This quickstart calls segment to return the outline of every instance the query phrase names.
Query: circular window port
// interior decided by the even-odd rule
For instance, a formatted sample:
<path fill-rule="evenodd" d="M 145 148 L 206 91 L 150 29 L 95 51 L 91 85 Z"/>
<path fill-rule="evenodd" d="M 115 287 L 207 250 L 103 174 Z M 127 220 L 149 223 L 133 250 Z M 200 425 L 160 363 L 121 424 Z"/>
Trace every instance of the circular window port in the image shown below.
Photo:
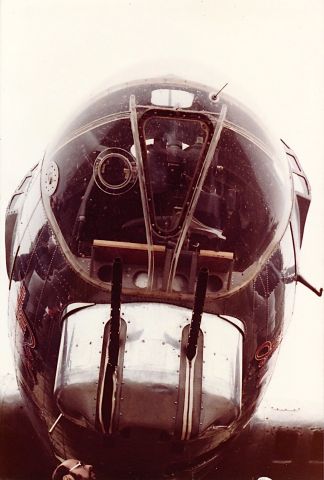
<path fill-rule="evenodd" d="M 147 288 L 148 282 L 148 276 L 147 272 L 138 272 L 134 275 L 133 279 L 135 286 L 139 288 Z"/>
<path fill-rule="evenodd" d="M 98 171 L 99 177 L 103 184 L 108 187 L 114 189 L 114 188 L 118 189 L 124 187 L 128 182 L 129 178 L 131 174 L 131 166 L 129 161 L 125 157 L 121 155 L 116 153 L 112 153 L 106 157 L 101 160 Z"/>
<path fill-rule="evenodd" d="M 186 278 L 182 275 L 175 275 L 172 285 L 172 289 L 177 292 L 186 291 L 187 291 L 188 287 L 188 282 Z"/>
<path fill-rule="evenodd" d="M 209 292 L 217 292 L 223 288 L 223 282 L 221 278 L 219 276 L 215 275 L 210 275 L 208 279 L 208 287 L 207 287 Z"/>
<path fill-rule="evenodd" d="M 118 148 L 107 148 L 100 153 L 96 159 L 94 165 L 94 178 L 98 187 L 105 192 L 114 195 L 119 195 L 128 191 L 135 183 L 137 178 L 136 163 L 134 158 L 129 151 Z"/>
<path fill-rule="evenodd" d="M 112 266 L 107 264 L 108 265 L 102 265 L 98 270 L 97 274 L 99 279 L 104 282 L 111 282 L 112 276 Z"/>

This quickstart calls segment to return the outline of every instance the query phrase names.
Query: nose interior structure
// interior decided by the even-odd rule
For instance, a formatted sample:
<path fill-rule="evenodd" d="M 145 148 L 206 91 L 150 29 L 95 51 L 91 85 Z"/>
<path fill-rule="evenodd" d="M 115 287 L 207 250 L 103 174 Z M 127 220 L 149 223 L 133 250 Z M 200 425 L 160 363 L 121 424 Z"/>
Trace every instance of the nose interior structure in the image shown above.
<path fill-rule="evenodd" d="M 110 305 L 98 304 L 89 304 L 79 308 L 80 304 L 69 305 L 63 325 L 54 391 L 55 398 L 59 409 L 66 418 L 79 425 L 110 435 L 139 428 L 148 431 L 159 431 L 180 440 L 187 440 L 198 436 L 211 426 L 227 426 L 239 416 L 241 406 L 242 384 L 242 345 L 244 330 L 243 324 L 234 317 L 203 313 L 197 340 L 196 351 L 192 359 L 187 358 L 192 312 L 188 308 L 158 303 L 140 302 L 124 304 L 121 309 L 118 352 L 116 365 L 112 365 L 109 356 L 109 347 L 112 325 L 109 315 Z M 109 366 L 114 368 L 110 383 L 106 381 Z"/>

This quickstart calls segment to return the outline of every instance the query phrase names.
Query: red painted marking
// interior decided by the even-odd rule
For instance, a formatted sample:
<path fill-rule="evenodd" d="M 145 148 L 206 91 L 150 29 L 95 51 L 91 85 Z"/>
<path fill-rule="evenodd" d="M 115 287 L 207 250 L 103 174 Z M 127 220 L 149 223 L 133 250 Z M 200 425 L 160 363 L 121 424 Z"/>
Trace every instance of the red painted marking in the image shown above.
<path fill-rule="evenodd" d="M 269 356 L 273 349 L 273 346 L 271 341 L 266 341 L 258 347 L 255 354 L 255 359 L 258 361 L 260 361 Z"/>
<path fill-rule="evenodd" d="M 21 285 L 18 296 L 17 302 L 16 317 L 19 324 L 26 338 L 23 343 L 31 348 L 35 348 L 36 344 L 36 340 L 34 334 L 28 321 L 23 308 L 26 295 L 26 291 L 25 287 L 22 283 Z"/>
<path fill-rule="evenodd" d="M 268 340 L 262 343 L 257 349 L 255 353 L 255 359 L 258 363 L 258 367 L 261 368 L 267 361 L 272 354 L 277 348 L 281 340 L 279 336 L 278 338 L 273 341 Z"/>

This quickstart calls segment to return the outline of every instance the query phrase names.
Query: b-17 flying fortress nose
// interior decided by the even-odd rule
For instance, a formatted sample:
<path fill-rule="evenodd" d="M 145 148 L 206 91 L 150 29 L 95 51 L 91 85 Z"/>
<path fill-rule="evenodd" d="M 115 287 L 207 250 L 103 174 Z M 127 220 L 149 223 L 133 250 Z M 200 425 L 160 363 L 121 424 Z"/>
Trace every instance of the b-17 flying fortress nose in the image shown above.
<path fill-rule="evenodd" d="M 207 467 L 220 465 L 230 440 L 238 437 L 253 415 L 272 374 L 279 347 L 293 309 L 295 288 L 299 273 L 298 255 L 310 200 L 309 183 L 293 151 L 285 143 L 272 137 L 257 117 L 224 90 L 175 77 L 144 78 L 106 90 L 89 102 L 51 144 L 42 162 L 29 172 L 8 206 L 6 226 L 7 268 L 10 281 L 10 315 L 19 385 L 43 442 L 57 458 L 83 458 L 108 478 L 174 478 L 186 471 L 198 478 Z M 292 179 L 297 175 L 304 180 L 302 189 L 298 189 Z"/>

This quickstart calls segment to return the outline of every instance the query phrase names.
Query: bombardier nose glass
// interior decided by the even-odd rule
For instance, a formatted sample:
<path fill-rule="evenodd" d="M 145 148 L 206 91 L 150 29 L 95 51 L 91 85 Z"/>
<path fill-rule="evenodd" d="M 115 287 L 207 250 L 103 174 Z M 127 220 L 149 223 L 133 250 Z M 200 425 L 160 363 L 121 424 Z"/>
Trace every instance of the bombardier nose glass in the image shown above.
<path fill-rule="evenodd" d="M 204 267 L 210 270 L 206 296 L 225 295 L 241 287 L 255 275 L 263 259 L 267 258 L 282 235 L 287 224 L 291 203 L 286 194 L 289 176 L 286 164 L 274 143 L 267 142 L 247 122 L 245 130 L 238 113 L 240 107 L 225 100 L 216 104 L 200 104 L 203 92 L 192 89 L 193 103 L 188 107 L 150 105 L 148 99 L 137 102 L 146 90 L 139 87 L 136 94 L 120 92 L 120 97 L 129 101 L 132 97 L 137 101 L 124 106 L 124 110 L 96 118 L 74 130 L 69 128 L 51 151 L 46 154 L 42 169 L 42 187 L 44 204 L 53 228 L 71 264 L 88 280 L 104 288 L 110 289 L 113 260 L 121 256 L 124 266 L 123 289 L 135 295 L 141 294 L 153 299 L 154 295 L 180 293 L 179 301 L 193 295 L 199 270 Z M 56 172 L 54 185 L 47 184 Z"/>

